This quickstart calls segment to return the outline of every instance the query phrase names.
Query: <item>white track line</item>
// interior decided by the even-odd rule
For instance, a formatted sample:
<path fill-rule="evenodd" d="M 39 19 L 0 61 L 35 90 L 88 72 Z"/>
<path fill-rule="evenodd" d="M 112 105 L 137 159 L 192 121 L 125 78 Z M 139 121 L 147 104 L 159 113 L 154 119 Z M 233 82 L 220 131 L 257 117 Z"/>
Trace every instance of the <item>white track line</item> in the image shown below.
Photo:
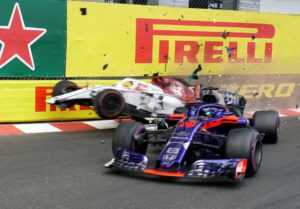
<path fill-rule="evenodd" d="M 47 123 L 37 123 L 33 124 L 19 124 L 13 125 L 20 130 L 25 133 L 37 133 L 54 132 L 61 132 L 61 130 Z"/>
<path fill-rule="evenodd" d="M 117 127 L 119 123 L 115 121 L 112 120 L 108 121 L 88 121 L 82 122 L 97 129 L 112 129 Z"/>

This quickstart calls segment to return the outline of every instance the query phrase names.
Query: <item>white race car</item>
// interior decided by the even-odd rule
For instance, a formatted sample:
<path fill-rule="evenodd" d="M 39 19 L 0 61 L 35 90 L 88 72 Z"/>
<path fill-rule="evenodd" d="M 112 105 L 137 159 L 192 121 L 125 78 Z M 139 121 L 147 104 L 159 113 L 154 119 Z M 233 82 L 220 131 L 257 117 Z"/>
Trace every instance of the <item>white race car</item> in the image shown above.
<path fill-rule="evenodd" d="M 52 97 L 45 102 L 60 107 L 70 107 L 75 104 L 87 106 L 93 106 L 96 113 L 103 118 L 115 118 L 121 115 L 127 115 L 140 118 L 164 116 L 168 114 L 178 113 L 177 110 L 183 111 L 185 104 L 191 102 L 195 102 L 216 103 L 224 105 L 237 116 L 241 117 L 243 113 L 246 104 L 246 100 L 243 96 L 221 89 L 198 84 L 193 86 L 179 78 L 154 76 L 150 83 L 130 78 L 126 78 L 113 86 L 95 85 L 84 88 L 79 88 L 75 83 L 65 80 L 58 82 L 53 89 Z"/>
<path fill-rule="evenodd" d="M 178 107 L 182 107 L 186 104 L 182 99 L 167 93 L 163 91 L 163 89 L 153 84 L 130 78 L 126 78 L 113 86 L 95 85 L 83 88 L 79 88 L 75 83 L 65 80 L 58 82 L 53 89 L 52 98 L 46 100 L 47 103 L 61 107 L 67 108 L 77 104 L 88 106 L 93 106 L 96 113 L 103 118 L 115 118 L 121 115 L 127 115 L 139 117 L 156 117 L 160 115 L 173 114 L 175 109 Z M 176 92 L 176 86 L 172 89 Z"/>

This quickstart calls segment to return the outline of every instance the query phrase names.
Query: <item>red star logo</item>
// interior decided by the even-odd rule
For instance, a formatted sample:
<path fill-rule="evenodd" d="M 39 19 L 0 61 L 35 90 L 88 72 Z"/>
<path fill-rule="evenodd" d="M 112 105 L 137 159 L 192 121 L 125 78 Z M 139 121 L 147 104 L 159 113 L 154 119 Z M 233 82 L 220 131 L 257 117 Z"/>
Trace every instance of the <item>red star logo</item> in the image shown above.
<path fill-rule="evenodd" d="M 15 58 L 17 58 L 21 61 L 33 71 L 35 70 L 34 60 L 33 59 L 31 49 L 31 45 L 34 43 L 42 36 L 46 33 L 46 29 L 40 28 L 25 27 L 23 19 L 20 8 L 18 3 L 16 3 L 13 10 L 8 26 L 0 26 L 0 43 L 2 46 L 0 53 L 0 68 L 4 67 L 7 64 Z"/>

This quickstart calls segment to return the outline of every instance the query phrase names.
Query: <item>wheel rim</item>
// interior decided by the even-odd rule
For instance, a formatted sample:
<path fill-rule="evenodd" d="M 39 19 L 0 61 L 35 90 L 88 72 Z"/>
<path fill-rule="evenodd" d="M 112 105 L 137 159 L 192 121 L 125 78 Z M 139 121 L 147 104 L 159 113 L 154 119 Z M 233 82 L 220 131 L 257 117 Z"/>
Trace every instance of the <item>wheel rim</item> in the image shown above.
<path fill-rule="evenodd" d="M 103 104 L 104 109 L 108 112 L 111 113 L 115 113 L 119 111 L 121 106 L 121 101 L 119 97 L 114 95 L 108 95 L 107 97 L 106 95 L 105 102 Z"/>

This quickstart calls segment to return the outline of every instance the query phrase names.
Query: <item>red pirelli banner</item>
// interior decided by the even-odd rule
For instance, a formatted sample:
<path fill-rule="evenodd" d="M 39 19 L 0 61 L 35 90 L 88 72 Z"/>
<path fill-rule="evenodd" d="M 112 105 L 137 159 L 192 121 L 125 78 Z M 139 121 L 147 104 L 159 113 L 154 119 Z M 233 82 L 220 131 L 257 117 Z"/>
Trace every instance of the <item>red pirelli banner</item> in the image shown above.
<path fill-rule="evenodd" d="M 170 55 L 170 41 L 165 39 L 169 37 L 197 37 L 218 38 L 220 41 L 204 41 L 202 46 L 199 45 L 199 41 L 185 40 L 174 40 L 174 63 L 183 63 L 186 59 L 188 63 L 222 63 L 226 62 L 237 63 L 271 63 L 272 57 L 272 48 L 273 44 L 271 41 L 275 34 L 275 27 L 271 24 L 242 23 L 238 22 L 221 22 L 199 21 L 175 20 L 149 19 L 143 19 L 137 18 L 136 23 L 136 40 L 135 63 L 153 63 L 153 44 L 154 36 L 161 36 L 161 40 L 159 42 L 159 50 L 158 57 L 159 63 L 168 63 Z M 256 57 L 256 42 L 246 40 L 246 53 L 240 59 L 238 56 L 239 42 L 236 40 L 241 39 L 245 42 L 244 38 L 249 40 L 249 37 L 254 37 L 251 39 L 263 39 L 267 40 L 264 44 L 264 56 L 260 58 Z M 196 26 L 206 29 L 189 31 L 185 30 L 172 30 L 154 29 L 158 26 L 162 27 L 191 26 Z M 228 42 L 228 46 L 226 49 L 231 51 L 230 56 L 226 59 L 223 58 L 223 49 L 226 43 L 219 38 L 237 39 Z M 221 30 L 226 27 L 228 29 L 234 29 L 233 33 Z"/>

